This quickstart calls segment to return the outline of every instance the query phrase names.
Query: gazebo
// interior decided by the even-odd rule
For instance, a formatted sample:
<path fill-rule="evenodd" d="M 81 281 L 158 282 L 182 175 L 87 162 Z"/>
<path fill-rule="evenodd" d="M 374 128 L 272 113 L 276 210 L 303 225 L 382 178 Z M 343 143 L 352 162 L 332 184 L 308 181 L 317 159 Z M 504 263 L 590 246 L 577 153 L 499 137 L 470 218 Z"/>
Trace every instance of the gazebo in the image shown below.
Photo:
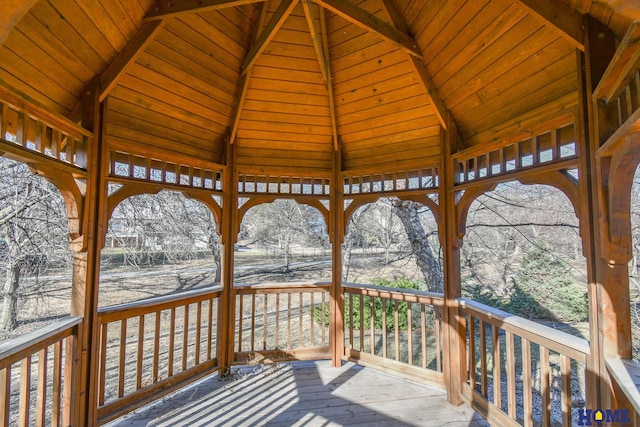
<path fill-rule="evenodd" d="M 254 328 L 238 316 L 257 295 L 285 295 L 290 307 L 274 323 L 284 330 L 294 316 L 291 301 L 327 301 L 329 327 L 297 340 L 286 356 L 297 359 L 330 358 L 336 366 L 349 359 L 401 375 L 424 379 L 446 390 L 449 403 L 466 403 L 496 425 L 533 424 L 531 386 L 536 381 L 542 404 L 541 425 L 550 425 L 551 369 L 560 369 L 563 424 L 571 424 L 571 378 L 577 370 L 585 374 L 586 417 L 601 409 L 609 421 L 637 420 L 640 404 L 637 364 L 632 360 L 628 265 L 631 255 L 630 191 L 640 158 L 640 5 L 634 0 L 265 0 L 3 0 L 0 6 L 0 155 L 23 162 L 57 186 L 66 200 L 73 260 L 72 316 L 0 348 L 0 424 L 9 424 L 12 390 L 20 389 L 19 419 L 26 424 L 31 410 L 54 425 L 98 425 L 217 370 L 222 376 L 250 350 L 265 353 L 281 351 L 278 346 L 243 348 L 243 336 Z M 584 341 L 461 297 L 460 250 L 464 240 L 466 215 L 473 201 L 499 183 L 513 180 L 557 186 L 572 201 L 579 223 L 588 275 L 590 336 Z M 224 250 L 221 287 L 98 310 L 100 257 L 110 213 L 126 197 L 174 189 L 207 205 L 216 217 Z M 382 197 L 396 197 L 428 205 L 437 220 L 444 257 L 444 294 L 381 289 L 341 283 L 341 245 L 347 221 L 356 208 Z M 233 284 L 234 248 L 242 218 L 250 207 L 284 197 L 316 207 L 325 216 L 332 245 L 331 283 L 240 287 Z M 436 365 L 375 354 L 367 344 L 366 325 L 352 321 L 353 301 L 372 305 L 375 298 L 391 305 L 409 301 L 423 316 L 412 328 L 437 336 L 420 344 L 435 343 Z M 161 314 L 166 314 L 170 342 L 166 353 L 160 350 Z M 516 370 L 522 378 L 523 417 L 516 414 Z M 114 374 L 118 385 L 114 397 L 105 392 L 105 377 Z M 38 365 L 37 393 L 32 392 L 31 363 Z M 540 358 L 538 374 L 532 373 L 532 348 Z M 106 362 L 111 348 L 119 358 L 114 367 Z M 45 380 L 47 369 L 53 372 L 52 385 Z M 429 328 L 426 311 L 436 313 Z M 182 364 L 173 369 L 180 352 Z"/>

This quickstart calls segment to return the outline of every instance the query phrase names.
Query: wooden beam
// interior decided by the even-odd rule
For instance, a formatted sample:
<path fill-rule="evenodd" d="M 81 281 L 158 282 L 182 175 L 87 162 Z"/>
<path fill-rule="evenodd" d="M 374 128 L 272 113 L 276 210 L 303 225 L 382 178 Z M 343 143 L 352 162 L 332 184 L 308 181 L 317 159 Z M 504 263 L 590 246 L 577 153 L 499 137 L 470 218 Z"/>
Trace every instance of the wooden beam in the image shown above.
<path fill-rule="evenodd" d="M 418 48 L 416 41 L 407 33 L 399 30 L 361 8 L 346 0 L 315 0 L 315 2 L 334 13 L 342 17 L 348 21 L 366 30 L 374 33 L 386 40 L 389 41 L 410 54 L 418 58 L 422 58 L 422 53 Z"/>
<path fill-rule="evenodd" d="M 265 50 L 268 43 L 272 40 L 276 33 L 284 23 L 291 12 L 297 4 L 297 0 L 282 0 L 282 1 L 274 13 L 255 43 L 253 45 L 246 57 L 243 66 L 243 73 L 246 73 L 254 65 L 261 53 Z"/>
<path fill-rule="evenodd" d="M 229 132 L 229 144 L 233 144 L 235 141 L 241 115 L 243 110 L 246 97 L 248 91 L 251 74 L 250 71 L 241 76 L 236 92 L 236 97 L 237 101 Z M 267 6 L 266 3 L 262 3 L 258 21 L 252 39 L 252 46 L 256 44 L 257 38 L 260 33 L 266 19 Z"/>
<path fill-rule="evenodd" d="M 146 21 L 156 20 L 183 14 L 197 13 L 245 5 L 265 1 L 263 0 L 183 0 L 179 1 L 171 0 L 158 0 L 153 8 L 149 12 L 144 19 Z"/>
<path fill-rule="evenodd" d="M 330 55 L 327 34 L 326 18 L 324 9 L 320 9 L 320 14 L 321 26 L 323 34 L 322 40 L 323 46 L 324 56 L 327 60 L 326 65 L 328 97 L 329 99 L 329 106 L 333 140 L 334 144 L 334 150 L 337 151 L 341 150 L 340 142 L 337 130 L 337 118 L 335 104 L 335 99 L 333 85 L 333 81 L 331 75 L 330 60 Z"/>
<path fill-rule="evenodd" d="M 533 16 L 540 20 L 549 28 L 556 32 L 563 38 L 580 50 L 584 52 L 584 32 L 582 28 L 582 17 L 571 8 L 561 2 L 552 0 L 513 0 L 518 4 L 528 11 Z"/>
<path fill-rule="evenodd" d="M 409 55 L 409 60 L 414 70 L 418 75 L 421 82 L 429 98 L 442 127 L 447 130 L 446 112 L 446 108 L 440 97 L 422 60 L 412 55 Z M 383 0 L 383 3 L 395 26 L 398 30 L 404 33 L 408 33 L 408 27 L 403 18 L 398 11 L 394 3 L 390 0 Z"/>
<path fill-rule="evenodd" d="M 126 72 L 129 66 L 135 62 L 138 57 L 152 41 L 157 33 L 164 27 L 166 20 L 165 19 L 145 23 L 142 26 L 124 48 L 110 64 L 100 77 L 100 84 L 101 88 L 99 100 L 102 102 Z"/>
<path fill-rule="evenodd" d="M 324 82 L 328 82 L 327 67 L 327 63 L 321 42 L 320 34 L 317 28 L 315 18 L 310 0 L 301 0 L 305 15 L 312 39 L 313 44 L 319 63 Z"/>
<path fill-rule="evenodd" d="M 640 69 L 640 22 L 634 21 L 629 27 L 622 41 L 618 46 L 615 54 L 608 66 L 602 78 L 595 89 L 593 96 L 595 100 L 604 98 L 607 103 L 611 102 L 622 91 L 623 87 L 627 84 L 630 77 Z"/>
<path fill-rule="evenodd" d="M 0 44 L 2 44 L 10 32 L 20 20 L 39 0 L 3 0 L 0 4 Z"/>

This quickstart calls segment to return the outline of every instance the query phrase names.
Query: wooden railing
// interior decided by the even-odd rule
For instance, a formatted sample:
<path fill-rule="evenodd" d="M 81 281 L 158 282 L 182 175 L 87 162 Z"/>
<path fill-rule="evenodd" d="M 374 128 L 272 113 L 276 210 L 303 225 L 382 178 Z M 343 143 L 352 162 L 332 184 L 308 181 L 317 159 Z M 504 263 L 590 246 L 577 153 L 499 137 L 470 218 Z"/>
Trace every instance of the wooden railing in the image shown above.
<path fill-rule="evenodd" d="M 463 387 L 462 398 L 489 421 L 500 425 L 549 426 L 560 422 L 564 425 L 572 425 L 572 401 L 584 401 L 584 377 L 590 350 L 586 340 L 466 299 L 460 299 L 459 303 L 467 320 L 467 343 L 468 377 Z"/>
<path fill-rule="evenodd" d="M 83 318 L 72 317 L 55 322 L 38 330 L 0 344 L 0 426 L 17 425 L 23 426 L 49 424 L 54 426 L 78 424 L 73 418 L 76 413 L 73 406 L 78 400 L 74 394 L 80 389 L 77 385 L 78 339 Z"/>
<path fill-rule="evenodd" d="M 98 419 L 102 424 L 179 388 L 215 370 L 217 363 L 216 331 L 218 300 L 222 289 L 217 287 L 139 301 L 101 309 L 97 312 L 100 331 L 98 406 Z"/>
<path fill-rule="evenodd" d="M 444 388 L 442 369 L 442 357 L 441 322 L 443 299 L 441 294 L 403 289 L 395 289 L 364 285 L 344 284 L 345 300 L 345 355 L 350 359 L 401 375 L 431 383 Z"/>
<path fill-rule="evenodd" d="M 301 284 L 297 283 L 243 285 L 236 287 L 236 318 L 235 363 L 252 363 L 256 358 L 273 357 L 281 360 L 300 359 L 317 359 L 329 357 L 329 336 L 328 332 L 329 312 L 329 282 Z"/>

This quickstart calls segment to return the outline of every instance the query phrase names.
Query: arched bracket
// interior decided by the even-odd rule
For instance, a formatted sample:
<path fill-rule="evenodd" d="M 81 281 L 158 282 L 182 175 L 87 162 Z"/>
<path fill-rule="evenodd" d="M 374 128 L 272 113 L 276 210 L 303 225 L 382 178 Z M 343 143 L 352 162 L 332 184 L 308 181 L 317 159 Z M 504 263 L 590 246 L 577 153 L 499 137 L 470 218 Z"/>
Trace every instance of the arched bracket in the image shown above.
<path fill-rule="evenodd" d="M 72 174 L 51 168 L 47 165 L 39 164 L 28 164 L 31 171 L 35 174 L 44 178 L 53 184 L 60 192 L 64 200 L 68 222 L 68 227 L 71 245 L 73 250 L 81 250 L 86 247 L 86 239 L 84 239 L 82 227 L 82 217 L 85 204 L 85 197 L 86 190 L 84 182 L 75 179 Z"/>
<path fill-rule="evenodd" d="M 273 202 L 280 198 L 277 196 L 256 196 L 248 199 L 238 210 L 237 222 L 234 227 L 234 235 L 232 239 L 234 243 L 236 243 L 242 221 L 249 209 L 256 206 Z M 321 213 L 325 221 L 325 226 L 329 226 L 329 211 L 318 198 L 301 196 L 290 198 L 300 204 L 304 204 L 315 208 Z"/>
<path fill-rule="evenodd" d="M 438 229 L 439 235 L 443 235 L 441 231 L 442 223 L 441 218 L 442 218 L 440 206 L 425 194 L 409 194 L 411 195 L 393 196 L 401 200 L 413 201 L 425 206 L 431 211 L 438 225 Z M 367 204 L 374 203 L 380 198 L 389 196 L 376 194 L 362 197 L 355 198 L 345 210 L 344 213 L 344 217 L 342 235 L 346 236 L 349 221 L 354 212 L 359 208 Z"/>
<path fill-rule="evenodd" d="M 467 189 L 463 192 L 456 192 L 455 200 L 456 204 L 456 215 L 457 219 L 456 228 L 456 235 L 454 245 L 454 247 L 458 249 L 462 247 L 463 243 L 463 239 L 466 233 L 466 224 L 469 210 L 473 202 L 480 196 L 487 192 L 492 191 L 496 188 L 497 184 L 495 183 L 490 183 L 488 184 L 475 186 L 471 188 Z"/>
<path fill-rule="evenodd" d="M 631 191 L 636 170 L 640 162 L 640 133 L 636 132 L 622 138 L 615 148 L 610 150 L 605 154 L 598 156 L 597 170 L 600 178 L 600 187 L 597 191 L 601 210 L 599 220 L 601 255 L 609 264 L 627 264 L 632 257 L 631 226 L 630 215 Z"/>
<path fill-rule="evenodd" d="M 212 197 L 211 193 L 205 191 L 191 190 L 186 190 L 182 192 L 186 197 L 201 202 L 210 209 L 214 217 L 216 225 L 216 231 L 219 236 L 221 236 L 221 230 L 222 210 L 220 205 Z"/>

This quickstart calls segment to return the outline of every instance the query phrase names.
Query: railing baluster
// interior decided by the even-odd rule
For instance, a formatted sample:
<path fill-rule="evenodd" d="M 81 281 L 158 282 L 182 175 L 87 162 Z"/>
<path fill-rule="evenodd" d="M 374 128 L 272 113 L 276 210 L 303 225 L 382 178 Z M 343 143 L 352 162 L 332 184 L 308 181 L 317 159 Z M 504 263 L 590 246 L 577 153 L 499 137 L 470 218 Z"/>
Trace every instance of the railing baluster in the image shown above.
<path fill-rule="evenodd" d="M 287 328 L 287 348 L 290 349 L 291 347 L 291 335 L 292 315 L 291 317 L 292 312 L 291 308 L 292 304 L 292 295 L 291 293 L 287 293 L 287 319 L 288 323 Z"/>
<path fill-rule="evenodd" d="M 314 326 L 315 323 L 314 318 L 314 312 L 315 308 L 314 301 L 314 297 L 315 293 L 311 292 L 309 298 L 310 296 L 310 312 L 309 310 L 310 316 L 310 344 L 311 346 L 315 345 Z"/>
<path fill-rule="evenodd" d="M 494 405 L 502 409 L 502 399 L 501 362 L 501 354 L 500 347 L 499 328 L 492 324 L 492 339 L 493 361 L 493 397 Z"/>
<path fill-rule="evenodd" d="M 189 326 L 189 322 L 190 306 L 191 305 L 187 304 L 183 306 L 183 332 L 182 355 L 182 369 L 184 372 L 187 368 L 188 354 Z"/>
<path fill-rule="evenodd" d="M 540 346 L 540 386 L 542 418 L 542 427 L 551 427 L 551 402 L 550 395 L 551 391 L 550 384 L 550 376 L 549 351 L 546 347 Z"/>
<path fill-rule="evenodd" d="M 413 330 L 412 321 L 412 303 L 407 303 L 407 338 L 408 342 L 407 347 L 407 354 L 408 352 L 407 360 L 409 365 L 413 365 L 413 345 L 412 328 Z"/>
<path fill-rule="evenodd" d="M 173 376 L 174 360 L 175 337 L 176 311 L 175 307 L 172 307 L 170 311 L 169 341 L 168 356 L 168 363 L 167 376 L 169 377 Z"/>
<path fill-rule="evenodd" d="M 52 387 L 52 394 L 51 423 L 52 427 L 57 427 L 60 425 L 61 407 L 62 376 L 62 360 L 63 356 L 62 345 L 62 341 L 57 341 L 53 347 L 53 364 Z M 101 384 L 100 388 L 103 401 L 104 401 L 104 376 L 103 374 L 100 384 Z"/>
<path fill-rule="evenodd" d="M 209 308 L 208 312 L 207 327 L 207 360 L 211 359 L 212 353 L 212 344 L 213 322 L 213 306 L 214 300 L 209 298 L 208 302 Z M 240 315 L 242 315 L 241 313 L 240 311 Z"/>
<path fill-rule="evenodd" d="M 531 348 L 530 343 L 526 338 L 521 338 L 522 356 L 522 368 L 523 390 L 524 423 L 524 427 L 533 427 L 532 397 L 531 358 Z"/>
<path fill-rule="evenodd" d="M 256 295 L 252 293 L 251 298 L 251 340 L 250 349 L 251 351 L 255 351 L 255 335 L 256 331 L 255 324 L 256 322 L 255 315 Z"/>
<path fill-rule="evenodd" d="M 326 312 L 326 308 L 325 310 L 326 304 L 326 293 L 322 291 L 322 342 L 325 343 L 326 341 L 326 316 L 325 318 Z"/>
<path fill-rule="evenodd" d="M 119 359 L 118 372 L 119 373 L 118 380 L 118 397 L 124 397 L 125 369 L 126 348 L 127 332 L 127 320 L 123 319 L 121 322 L 120 347 Z"/>
<path fill-rule="evenodd" d="M 267 350 L 267 337 L 268 327 L 267 329 L 268 321 L 268 294 L 264 294 L 263 297 L 263 350 Z"/>
<path fill-rule="evenodd" d="M 364 297 L 361 293 L 359 296 L 359 332 L 359 351 L 364 351 L 364 334 L 365 336 L 364 329 Z"/>
<path fill-rule="evenodd" d="M 567 356 L 561 353 L 560 358 L 560 362 L 562 385 L 561 401 L 562 411 L 562 423 L 563 427 L 567 427 L 571 425 L 572 418 L 571 417 L 571 359 Z"/>
<path fill-rule="evenodd" d="M 371 296 L 369 297 L 370 311 L 370 354 L 375 354 L 375 298 Z"/>
<path fill-rule="evenodd" d="M 516 401 L 515 356 L 514 334 L 506 330 L 506 365 L 507 377 L 508 399 L 508 414 L 512 419 L 516 419 Z"/>
<path fill-rule="evenodd" d="M 381 299 L 382 303 L 382 341 L 383 353 L 382 357 L 385 358 L 387 357 L 387 316 L 386 312 L 387 300 L 384 298 Z"/>
<path fill-rule="evenodd" d="M 20 390 L 19 413 L 19 426 L 29 426 L 30 404 L 31 374 L 32 366 L 32 356 L 27 356 L 22 360 L 20 368 Z"/>
<path fill-rule="evenodd" d="M 481 392 L 484 397 L 487 397 L 488 392 L 487 377 L 487 362 L 486 339 L 486 325 L 484 321 L 480 319 L 480 343 L 479 347 L 480 357 L 480 368 L 481 388 Z"/>
<path fill-rule="evenodd" d="M 0 393 L 0 422 L 5 426 L 9 426 L 10 416 L 10 409 L 11 387 L 11 366 L 8 366 L 7 368 L 0 370 L 0 391 L 3 393 Z"/>
<path fill-rule="evenodd" d="M 202 301 L 198 301 L 196 309 L 196 319 L 195 342 L 195 365 L 200 365 L 201 341 L 201 331 L 202 309 Z"/>
<path fill-rule="evenodd" d="M 298 339 L 298 347 L 302 347 L 304 346 L 303 341 L 303 328 L 304 330 L 303 323 L 303 293 L 299 293 L 299 318 Z"/>
<path fill-rule="evenodd" d="M 107 346 L 107 342 L 108 324 L 102 324 L 100 330 L 100 361 L 99 384 L 98 392 L 99 394 L 98 399 L 99 405 L 103 405 L 105 401 L 105 391 L 106 387 L 105 384 L 106 368 Z"/>
<path fill-rule="evenodd" d="M 438 373 L 443 371 L 442 362 L 442 353 L 441 330 L 441 320 L 442 312 L 439 307 L 434 309 L 435 319 L 435 329 L 436 351 L 436 364 Z"/>
<path fill-rule="evenodd" d="M 161 311 L 156 311 L 155 315 L 154 339 L 153 350 L 152 375 L 151 382 L 155 384 L 158 380 L 159 374 L 159 365 L 160 343 L 161 314 Z"/>
<path fill-rule="evenodd" d="M 421 304 L 421 334 L 422 356 L 422 367 L 426 369 L 427 367 L 427 360 L 428 356 L 427 351 L 427 340 L 428 336 L 427 336 L 426 313 L 426 304 Z"/>
<path fill-rule="evenodd" d="M 276 311 L 275 318 L 275 347 L 279 349 L 280 343 L 280 302 L 281 294 L 276 294 L 275 303 L 275 313 Z"/>
<path fill-rule="evenodd" d="M 470 384 L 472 390 L 476 391 L 476 362 L 475 339 L 475 318 L 470 315 L 468 319 L 469 348 L 468 361 L 468 368 Z"/>
<path fill-rule="evenodd" d="M 238 306 L 239 306 L 238 311 L 238 347 L 238 351 L 241 352 L 243 347 L 243 327 L 244 309 L 243 307 L 244 295 L 238 295 L 238 301 L 239 299 Z"/>
<path fill-rule="evenodd" d="M 38 360 L 38 378 L 36 407 L 36 426 L 40 427 L 45 425 L 46 415 L 46 394 L 47 378 L 48 356 L 49 347 L 46 347 L 39 351 Z"/>
<path fill-rule="evenodd" d="M 399 322 L 399 301 L 395 300 L 394 303 L 394 329 L 395 335 L 394 339 L 395 349 L 395 360 L 398 361 L 400 360 L 400 341 L 399 337 L 400 333 Z"/>
<path fill-rule="evenodd" d="M 345 297 L 348 298 L 349 310 L 349 315 L 347 320 L 349 325 L 349 349 L 353 349 L 354 322 L 354 298 L 353 294 L 346 294 Z"/>
<path fill-rule="evenodd" d="M 137 349 L 136 372 L 136 390 L 140 389 L 142 385 L 142 370 L 143 366 L 144 344 L 144 328 L 145 322 L 144 315 L 138 316 L 138 332 Z"/>

